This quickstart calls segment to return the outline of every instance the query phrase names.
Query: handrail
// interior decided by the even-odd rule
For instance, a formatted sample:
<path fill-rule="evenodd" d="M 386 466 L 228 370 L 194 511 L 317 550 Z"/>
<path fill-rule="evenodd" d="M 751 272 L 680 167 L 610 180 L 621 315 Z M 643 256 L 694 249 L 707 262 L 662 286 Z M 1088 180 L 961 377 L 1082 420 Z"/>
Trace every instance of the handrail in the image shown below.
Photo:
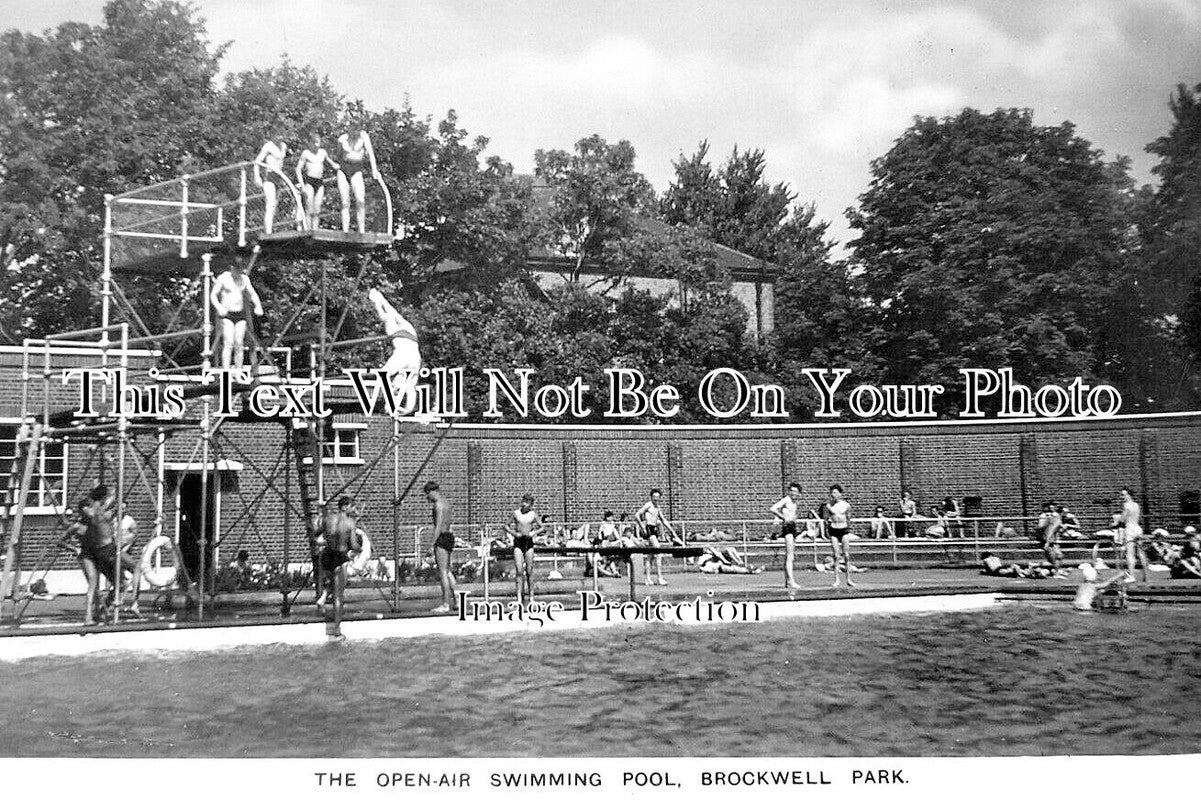
<path fill-rule="evenodd" d="M 161 239 L 179 243 L 180 256 L 186 259 L 190 242 L 221 243 L 234 236 L 238 247 L 245 246 L 247 232 L 262 232 L 266 224 L 247 226 L 249 203 L 260 203 L 267 196 L 262 191 L 247 193 L 248 171 L 257 170 L 259 175 L 282 187 L 279 193 L 281 199 L 286 196 L 292 202 L 293 214 L 281 216 L 279 210 L 286 207 L 286 202 L 276 203 L 272 227 L 306 229 L 307 221 L 303 212 L 303 197 L 297 187 L 283 171 L 264 162 L 251 160 L 181 176 L 174 179 L 134 189 L 106 199 L 106 205 L 112 214 L 106 228 L 106 241 L 111 237 L 121 239 Z M 173 212 L 141 217 L 134 216 L 134 209 L 175 208 Z M 226 211 L 236 209 L 235 231 L 226 231 Z M 236 186 L 209 181 L 234 177 Z M 196 225 L 188 222 L 197 214 L 202 215 Z M 208 218 L 215 212 L 215 221 Z M 155 228 L 168 225 L 160 231 Z"/>

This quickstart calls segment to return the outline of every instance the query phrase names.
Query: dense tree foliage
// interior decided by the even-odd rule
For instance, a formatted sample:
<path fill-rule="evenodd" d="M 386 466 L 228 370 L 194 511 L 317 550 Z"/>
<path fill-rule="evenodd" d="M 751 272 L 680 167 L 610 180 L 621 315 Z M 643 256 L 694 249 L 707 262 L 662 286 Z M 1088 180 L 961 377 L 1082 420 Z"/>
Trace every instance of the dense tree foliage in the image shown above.
<path fill-rule="evenodd" d="M 1150 395 L 1159 397 L 1170 407 L 1193 407 L 1201 394 L 1198 366 L 1201 361 L 1201 85 L 1191 88 L 1181 85 L 1169 101 L 1173 120 L 1168 132 L 1148 145 L 1147 150 L 1161 159 L 1153 170 L 1161 182 L 1140 209 L 1144 248 L 1143 268 L 1139 272 L 1145 301 L 1134 318 L 1145 321 L 1151 347 L 1142 373 Z"/>
<path fill-rule="evenodd" d="M 1042 383 L 1077 376 L 1094 377 L 1106 354 L 1100 349 L 1118 278 L 1128 266 L 1125 248 L 1128 220 L 1122 213 L 1122 194 L 1128 187 L 1123 164 L 1107 164 L 1089 143 L 1076 135 L 1072 125 L 1036 126 L 1029 111 L 999 110 L 988 115 L 968 108 L 954 117 L 917 119 L 886 155 L 872 162 L 872 182 L 849 219 L 861 237 L 853 243 L 855 267 L 862 272 L 871 326 L 862 332 L 881 361 L 885 378 L 892 382 L 957 384 L 957 369 L 970 366 L 1010 367 L 1026 381 Z"/>
<path fill-rule="evenodd" d="M 784 385 L 795 418 L 808 419 L 817 406 L 811 385 L 799 371 L 805 367 L 847 366 L 865 380 L 874 374 L 875 363 L 864 347 L 856 323 L 861 294 L 857 283 L 845 264 L 831 258 L 832 245 L 827 237 L 828 223 L 818 220 L 812 206 L 796 205 L 794 193 L 784 184 L 765 180 L 766 158 L 762 150 L 734 151 L 716 171 L 708 160 L 708 142 L 701 142 L 694 154 L 675 161 L 675 179 L 663 197 L 662 208 L 665 219 L 678 225 L 691 225 L 704 237 L 762 260 L 766 269 L 775 276 L 774 329 L 762 347 L 754 348 L 752 357 L 759 376 Z"/>
<path fill-rule="evenodd" d="M 183 3 L 115 0 L 105 7 L 102 26 L 67 23 L 44 36 L 9 30 L 0 37 L 0 247 L 4 261 L 0 328 L 9 339 L 98 318 L 93 288 L 99 269 L 104 194 L 176 177 L 181 170 L 204 160 L 214 127 L 210 122 L 221 49 L 209 46 L 202 24 Z"/>

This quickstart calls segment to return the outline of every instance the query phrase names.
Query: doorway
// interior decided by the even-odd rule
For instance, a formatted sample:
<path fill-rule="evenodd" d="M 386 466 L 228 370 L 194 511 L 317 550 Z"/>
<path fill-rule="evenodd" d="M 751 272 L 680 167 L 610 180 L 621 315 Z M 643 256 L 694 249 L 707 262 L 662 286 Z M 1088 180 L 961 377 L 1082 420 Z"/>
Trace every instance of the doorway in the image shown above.
<path fill-rule="evenodd" d="M 201 563 L 201 541 L 200 528 L 202 513 L 201 502 L 205 478 L 200 474 L 188 473 L 181 476 L 178 486 L 177 508 L 178 512 L 178 542 L 185 567 L 194 580 L 199 576 Z M 217 556 L 216 533 L 219 529 L 217 517 L 219 506 L 219 480 L 209 480 L 207 491 L 207 512 L 204 516 L 207 545 L 207 556 L 204 560 L 206 579 L 211 582 L 215 560 Z"/>

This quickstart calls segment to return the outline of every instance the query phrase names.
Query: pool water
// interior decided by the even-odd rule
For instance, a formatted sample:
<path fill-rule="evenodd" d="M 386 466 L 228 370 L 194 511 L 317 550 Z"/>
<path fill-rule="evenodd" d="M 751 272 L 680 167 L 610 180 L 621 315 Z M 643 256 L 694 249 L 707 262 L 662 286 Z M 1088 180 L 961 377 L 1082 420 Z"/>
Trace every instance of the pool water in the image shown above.
<path fill-rule="evenodd" d="M 1021 604 L 980 612 L 787 620 L 760 624 L 689 627 L 646 625 L 613 629 L 417 639 L 304 648 L 280 646 L 172 656 L 132 655 L 46 659 L 0 664 L 0 700 L 11 723 L 0 727 L 0 756 L 253 756 L 688 756 L 1149 754 L 1201 751 L 1201 607 L 1153 607 L 1118 615 L 1076 613 L 1065 607 Z"/>

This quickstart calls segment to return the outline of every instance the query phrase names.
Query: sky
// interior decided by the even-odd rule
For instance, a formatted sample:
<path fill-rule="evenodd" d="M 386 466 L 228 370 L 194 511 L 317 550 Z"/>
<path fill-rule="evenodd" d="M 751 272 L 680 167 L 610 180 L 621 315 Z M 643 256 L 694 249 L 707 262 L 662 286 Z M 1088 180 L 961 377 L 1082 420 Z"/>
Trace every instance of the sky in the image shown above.
<path fill-rule="evenodd" d="M 223 66 L 231 71 L 277 64 L 283 53 L 328 75 L 337 89 L 377 110 L 409 101 L 416 113 L 440 118 L 452 107 L 470 134 L 489 136 L 491 151 L 529 173 L 535 149 L 566 148 L 590 133 L 635 144 L 639 168 L 662 191 L 672 178 L 672 162 L 707 139 L 715 166 L 735 147 L 765 150 L 770 180 L 787 182 L 802 204 L 813 203 L 840 243 L 852 238 L 844 214 L 868 185 L 871 159 L 881 156 L 916 116 L 944 116 L 964 108 L 1030 107 L 1038 124 L 1076 123 L 1078 133 L 1110 156 L 1130 156 L 1136 181 L 1150 182 L 1155 161 L 1143 148 L 1170 126 L 1169 98 L 1176 84 L 1201 85 L 1201 0 L 1010 0 L 1003 2 L 778 1 L 536 2 L 349 0 L 195 0 L 214 42 L 232 42 Z M 100 23 L 103 0 L 4 0 L 0 27 L 41 31 L 67 20 Z"/>

